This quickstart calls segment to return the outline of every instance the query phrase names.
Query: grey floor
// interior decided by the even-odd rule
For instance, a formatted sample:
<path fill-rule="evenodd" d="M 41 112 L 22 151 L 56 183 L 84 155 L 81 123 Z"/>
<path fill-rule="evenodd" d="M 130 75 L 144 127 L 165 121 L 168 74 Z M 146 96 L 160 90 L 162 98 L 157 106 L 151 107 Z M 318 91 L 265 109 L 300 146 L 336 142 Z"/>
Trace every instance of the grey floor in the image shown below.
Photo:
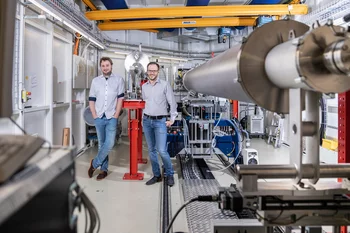
<path fill-rule="evenodd" d="M 144 173 L 144 181 L 127 181 L 123 180 L 123 174 L 129 171 L 129 143 L 127 137 L 123 137 L 120 143 L 116 145 L 109 157 L 109 175 L 103 181 L 97 181 L 98 170 L 92 178 L 88 178 L 87 172 L 91 159 L 97 154 L 97 147 L 90 148 L 82 155 L 77 159 L 76 166 L 78 183 L 82 186 L 84 190 L 95 205 L 99 213 L 101 220 L 101 233 L 113 233 L 117 232 L 126 233 L 155 233 L 159 232 L 160 220 L 160 204 L 161 186 L 159 183 L 151 186 L 146 186 L 145 182 L 152 177 L 152 172 L 150 163 L 139 165 L 139 171 Z M 260 164 L 285 164 L 289 163 L 289 150 L 286 146 L 276 149 L 272 146 L 259 139 L 254 139 L 251 144 L 251 148 L 257 149 L 259 153 L 259 160 Z M 214 171 L 223 168 L 222 162 L 214 158 L 207 161 L 216 178 L 222 186 L 227 186 L 235 182 L 231 175 L 227 170 L 221 171 Z M 178 177 L 178 166 L 175 159 L 173 163 L 176 171 L 175 176 L 175 185 L 171 189 L 171 210 L 173 215 L 183 202 L 181 188 Z M 188 232 L 186 218 L 184 210 L 176 220 L 174 224 L 174 232 L 179 231 Z M 337 153 L 325 150 L 321 150 L 321 160 L 329 163 L 337 162 Z M 84 214 L 82 212 L 79 217 L 78 232 L 80 233 L 84 232 L 85 220 Z M 145 158 L 147 158 L 147 149 L 144 141 L 144 148 L 143 153 Z"/>
<path fill-rule="evenodd" d="M 115 147 L 112 151 L 109 157 L 109 174 L 104 180 L 100 181 L 95 180 L 100 171 L 96 171 L 93 178 L 88 177 L 87 172 L 91 159 L 97 154 L 97 147 L 90 148 L 76 160 L 77 179 L 79 184 L 97 208 L 101 219 L 101 228 L 100 233 L 120 232 L 123 233 L 157 233 L 160 225 L 160 205 L 161 183 L 146 187 L 145 182 L 152 177 L 152 171 L 150 163 L 139 165 L 139 172 L 144 173 L 144 180 L 140 181 L 129 181 L 123 180 L 124 173 L 129 172 L 129 145 L 128 138 L 124 137 Z M 181 198 L 177 172 L 175 170 L 175 184 L 171 190 L 171 208 L 174 213 L 180 208 L 183 202 Z M 178 231 L 187 231 L 187 227 L 184 214 L 178 216 L 178 218 L 174 225 L 174 229 Z M 79 217 L 78 228 L 79 233 L 84 232 L 85 221 L 85 217 L 82 212 Z M 144 159 L 148 156 L 146 148 L 143 151 Z M 173 159 L 174 167 L 178 167 L 175 160 Z"/>

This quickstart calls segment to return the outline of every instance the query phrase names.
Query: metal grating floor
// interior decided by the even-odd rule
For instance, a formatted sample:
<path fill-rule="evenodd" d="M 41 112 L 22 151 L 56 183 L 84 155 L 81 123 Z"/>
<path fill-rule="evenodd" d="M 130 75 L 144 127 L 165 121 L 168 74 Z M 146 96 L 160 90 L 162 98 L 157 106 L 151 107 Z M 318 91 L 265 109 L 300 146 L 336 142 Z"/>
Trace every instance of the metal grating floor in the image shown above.
<path fill-rule="evenodd" d="M 191 233 L 211 233 L 212 231 L 211 226 L 211 220 L 218 219 L 239 219 L 235 212 L 229 211 L 222 211 L 218 208 L 218 204 L 216 203 L 195 202 L 190 204 L 186 208 L 187 218 L 190 230 Z M 206 180 L 194 179 L 195 180 L 189 179 L 183 181 L 182 185 L 185 201 L 187 201 L 200 195 L 213 195 L 218 193 L 219 183 L 215 180 L 210 179 Z"/>
<path fill-rule="evenodd" d="M 187 180 L 188 179 L 202 179 L 204 178 L 201 173 L 196 162 L 193 160 L 195 159 L 182 155 L 180 156 L 179 156 L 182 169 L 183 177 L 183 179 Z"/>

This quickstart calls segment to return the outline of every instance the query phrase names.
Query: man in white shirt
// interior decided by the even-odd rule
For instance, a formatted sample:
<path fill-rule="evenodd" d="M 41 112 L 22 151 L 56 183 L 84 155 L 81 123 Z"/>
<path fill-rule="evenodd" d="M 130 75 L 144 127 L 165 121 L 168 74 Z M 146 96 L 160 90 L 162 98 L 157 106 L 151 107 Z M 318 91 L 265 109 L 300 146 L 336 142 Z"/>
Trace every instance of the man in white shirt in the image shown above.
<path fill-rule="evenodd" d="M 161 157 L 165 168 L 166 183 L 170 186 L 174 186 L 174 180 L 173 176 L 174 172 L 169 153 L 167 150 L 167 128 L 173 124 L 177 115 L 177 105 L 174 94 L 169 82 L 159 79 L 159 65 L 154 62 L 150 62 L 147 67 L 148 80 L 142 87 L 142 97 L 145 102 L 145 106 L 143 118 L 143 127 L 144 133 L 148 146 L 149 156 L 151 161 L 153 173 L 153 178 L 147 181 L 146 185 L 151 185 L 161 181 L 161 176 L 158 159 L 158 152 Z M 166 121 L 169 114 L 167 108 L 169 103 L 170 107 L 170 120 Z"/>
<path fill-rule="evenodd" d="M 121 111 L 124 97 L 124 82 L 123 78 L 112 73 L 112 67 L 113 63 L 111 59 L 107 57 L 102 57 L 100 60 L 100 65 L 102 74 L 92 80 L 89 96 L 89 104 L 94 120 L 97 133 L 99 149 L 98 148 L 98 153 L 93 160 L 91 160 L 90 166 L 88 171 L 88 175 L 91 179 L 95 170 L 100 166 L 101 173 L 97 176 L 97 180 L 103 180 L 108 174 L 108 155 L 115 144 L 118 118 Z"/>

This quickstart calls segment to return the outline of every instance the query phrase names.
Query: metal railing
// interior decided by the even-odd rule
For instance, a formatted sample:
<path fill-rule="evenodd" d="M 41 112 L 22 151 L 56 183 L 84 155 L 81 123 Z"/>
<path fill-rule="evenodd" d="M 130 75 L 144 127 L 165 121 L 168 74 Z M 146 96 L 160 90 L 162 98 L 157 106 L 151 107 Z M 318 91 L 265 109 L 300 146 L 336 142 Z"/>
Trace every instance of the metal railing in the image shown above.
<path fill-rule="evenodd" d="M 328 19 L 332 19 L 335 20 L 339 19 L 343 17 L 350 12 L 350 0 L 339 0 L 337 1 L 333 1 L 329 3 L 316 7 L 316 9 L 312 10 L 309 14 L 301 16 L 296 17 L 296 21 L 297 20 L 304 23 L 308 25 L 312 25 L 314 23 L 318 20 L 321 24 L 325 23 Z"/>

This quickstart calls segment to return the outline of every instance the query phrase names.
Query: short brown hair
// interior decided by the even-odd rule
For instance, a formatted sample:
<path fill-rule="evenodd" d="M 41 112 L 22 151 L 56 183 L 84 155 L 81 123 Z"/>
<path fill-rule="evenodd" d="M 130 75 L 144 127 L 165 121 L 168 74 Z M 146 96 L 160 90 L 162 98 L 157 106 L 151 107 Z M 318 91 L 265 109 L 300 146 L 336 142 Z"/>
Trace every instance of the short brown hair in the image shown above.
<path fill-rule="evenodd" d="M 150 62 L 149 64 L 148 62 L 147 69 L 148 71 L 148 67 L 151 65 L 156 65 L 158 68 L 158 72 L 160 69 L 160 67 L 158 63 L 154 62 Z"/>
<path fill-rule="evenodd" d="M 113 64 L 112 59 L 108 57 L 102 57 L 100 60 L 100 67 L 102 63 L 102 61 L 109 61 L 112 67 Z"/>

